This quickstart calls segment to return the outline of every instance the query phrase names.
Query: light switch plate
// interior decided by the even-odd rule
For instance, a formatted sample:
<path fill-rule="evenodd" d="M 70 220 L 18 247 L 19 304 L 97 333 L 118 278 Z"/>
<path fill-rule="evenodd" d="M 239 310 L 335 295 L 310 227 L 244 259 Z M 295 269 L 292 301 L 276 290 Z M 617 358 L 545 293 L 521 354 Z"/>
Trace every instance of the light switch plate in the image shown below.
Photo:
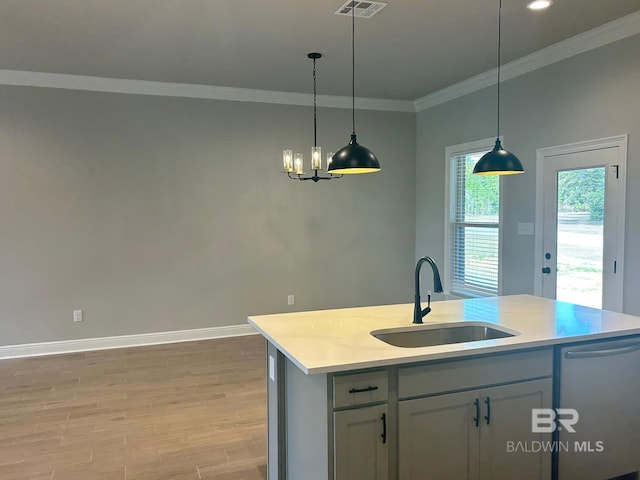
<path fill-rule="evenodd" d="M 534 223 L 518 223 L 517 230 L 518 235 L 534 235 Z"/>

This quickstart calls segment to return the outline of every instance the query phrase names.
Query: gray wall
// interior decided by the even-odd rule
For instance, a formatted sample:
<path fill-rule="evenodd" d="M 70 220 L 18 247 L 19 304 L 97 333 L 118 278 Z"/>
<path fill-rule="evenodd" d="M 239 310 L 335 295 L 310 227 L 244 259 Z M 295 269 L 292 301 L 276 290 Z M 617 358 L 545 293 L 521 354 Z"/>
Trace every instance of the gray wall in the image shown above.
<path fill-rule="evenodd" d="M 415 250 L 415 115 L 410 113 L 358 112 L 359 140 L 379 156 L 384 172 L 319 183 L 291 181 L 280 173 L 282 148 L 288 145 L 308 157 L 312 139 L 312 109 L 304 107 L 100 93 L 5 86 L 0 91 L 0 345 L 245 324 L 248 314 L 404 302 L 411 301 L 413 255 Z M 347 143 L 350 131 L 350 110 L 319 109 L 319 142 L 327 152 Z M 85 322 L 73 324 L 71 310 L 84 309 Z M 286 307 L 288 293 L 296 294 L 296 307 Z"/>
<path fill-rule="evenodd" d="M 384 172 L 317 184 L 289 181 L 279 172 L 281 149 L 287 145 L 306 154 L 312 141 L 311 108 L 289 106 L 113 94 L 4 86 L 0 94 L 0 345 L 243 324 L 248 314 L 405 302 L 411 302 L 413 258 L 429 254 L 442 266 L 444 254 L 444 147 L 495 135 L 495 88 L 489 88 L 418 113 L 412 113 L 358 112 L 359 140 L 380 156 Z M 629 133 L 625 278 L 625 312 L 640 314 L 640 298 L 633 292 L 640 279 L 640 249 L 635 241 L 640 233 L 640 121 L 639 35 L 563 61 L 503 83 L 503 132 L 506 147 L 522 159 L 527 173 L 505 179 L 504 294 L 533 292 L 533 237 L 516 235 L 516 223 L 535 220 L 535 149 L 624 133 Z M 349 110 L 319 109 L 319 142 L 327 152 L 348 142 Z M 83 308 L 86 322 L 73 324 L 71 310 Z M 296 294 L 296 307 L 285 306 L 288 293 Z"/>
<path fill-rule="evenodd" d="M 503 294 L 533 293 L 534 237 L 517 235 L 517 222 L 534 222 L 535 212 L 535 177 L 536 149 L 551 146 L 629 133 L 626 214 L 624 311 L 640 315 L 640 297 L 636 293 L 640 278 L 640 248 L 637 240 L 640 234 L 640 61 L 640 35 L 629 38 L 571 58 L 506 82 L 502 83 L 502 132 L 506 149 L 516 154 L 524 164 L 525 175 L 504 178 L 504 195 Z M 433 254 L 440 263 L 444 257 L 444 153 L 447 146 L 495 136 L 495 86 L 454 100 L 421 112 L 417 116 L 417 180 L 416 255 Z"/>

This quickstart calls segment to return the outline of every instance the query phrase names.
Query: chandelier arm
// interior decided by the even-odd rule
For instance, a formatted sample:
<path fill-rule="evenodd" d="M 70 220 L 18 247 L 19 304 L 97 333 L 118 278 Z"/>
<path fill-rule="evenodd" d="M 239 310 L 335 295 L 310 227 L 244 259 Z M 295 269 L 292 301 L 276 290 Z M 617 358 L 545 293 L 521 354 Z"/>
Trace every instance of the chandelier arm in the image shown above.
<path fill-rule="evenodd" d="M 294 174 L 297 176 L 292 177 L 289 173 L 289 178 L 293 179 L 297 179 L 301 181 L 310 180 L 314 180 L 312 181 L 316 182 L 320 180 L 330 180 L 334 178 L 339 178 L 343 175 L 335 175 L 329 174 L 329 176 L 322 176 L 318 175 L 316 170 L 316 172 L 314 175 L 310 176 L 303 176 L 299 174 Z"/>

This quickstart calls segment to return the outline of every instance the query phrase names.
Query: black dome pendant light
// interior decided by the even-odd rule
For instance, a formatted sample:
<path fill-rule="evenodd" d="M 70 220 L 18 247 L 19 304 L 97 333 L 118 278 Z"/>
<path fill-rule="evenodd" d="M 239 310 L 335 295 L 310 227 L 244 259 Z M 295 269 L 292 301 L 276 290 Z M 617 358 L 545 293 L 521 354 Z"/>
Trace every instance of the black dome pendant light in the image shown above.
<path fill-rule="evenodd" d="M 519 159 L 513 154 L 502 148 L 500 138 L 500 82 L 501 60 L 501 20 L 502 0 L 499 0 L 498 31 L 498 56 L 497 79 L 497 136 L 494 148 L 479 159 L 474 168 L 473 173 L 479 175 L 507 175 L 524 173 L 523 167 Z"/>
<path fill-rule="evenodd" d="M 356 2 L 351 2 L 352 30 L 352 132 L 349 144 L 339 150 L 333 155 L 331 163 L 328 167 L 328 171 L 335 174 L 356 174 L 376 172 L 381 170 L 379 162 L 375 155 L 367 148 L 357 143 L 355 129 L 355 14 Z"/>

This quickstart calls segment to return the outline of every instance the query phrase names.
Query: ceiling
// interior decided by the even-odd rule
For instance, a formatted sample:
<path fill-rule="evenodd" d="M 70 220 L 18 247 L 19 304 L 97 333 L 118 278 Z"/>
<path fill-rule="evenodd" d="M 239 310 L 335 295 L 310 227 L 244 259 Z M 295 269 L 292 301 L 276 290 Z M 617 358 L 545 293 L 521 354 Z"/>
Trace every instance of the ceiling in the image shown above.
<path fill-rule="evenodd" d="M 316 50 L 324 55 L 317 63 L 318 93 L 326 95 L 351 95 L 350 17 L 333 15 L 343 0 L 2 0 L 0 11 L 0 69 L 44 72 L 308 93 L 312 90 L 311 63 L 306 54 Z M 356 19 L 356 94 L 362 97 L 413 100 L 495 67 L 498 0 L 388 0 L 388 6 L 371 19 Z M 503 62 L 510 61 L 577 34 L 639 10 L 640 0 L 559 0 L 546 12 L 532 12 L 525 8 L 523 0 L 503 0 Z"/>

